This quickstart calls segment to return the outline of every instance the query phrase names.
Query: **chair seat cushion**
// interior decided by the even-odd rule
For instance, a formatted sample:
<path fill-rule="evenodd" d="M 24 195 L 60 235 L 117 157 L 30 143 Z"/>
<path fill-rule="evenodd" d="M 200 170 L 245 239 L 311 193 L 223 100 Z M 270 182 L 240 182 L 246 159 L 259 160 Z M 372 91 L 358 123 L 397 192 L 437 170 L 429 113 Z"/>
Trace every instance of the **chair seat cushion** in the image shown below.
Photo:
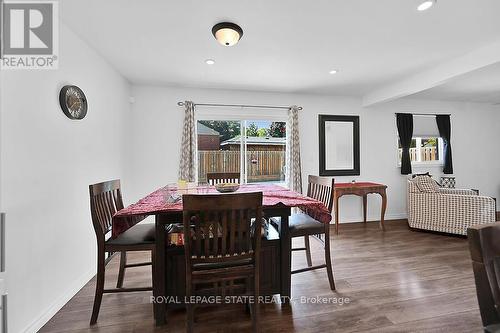
<path fill-rule="evenodd" d="M 289 218 L 289 227 L 291 236 L 294 237 L 306 235 L 311 235 L 324 233 L 324 224 L 316 220 L 310 216 L 304 213 L 299 213 L 297 214 L 292 214 Z M 281 224 L 281 220 L 278 216 L 274 218 L 271 218 L 271 223 L 277 225 Z"/>
<path fill-rule="evenodd" d="M 155 224 L 151 223 L 139 223 L 118 236 L 117 238 L 113 239 L 109 239 L 105 244 L 116 245 L 131 245 L 150 244 L 155 242 Z"/>

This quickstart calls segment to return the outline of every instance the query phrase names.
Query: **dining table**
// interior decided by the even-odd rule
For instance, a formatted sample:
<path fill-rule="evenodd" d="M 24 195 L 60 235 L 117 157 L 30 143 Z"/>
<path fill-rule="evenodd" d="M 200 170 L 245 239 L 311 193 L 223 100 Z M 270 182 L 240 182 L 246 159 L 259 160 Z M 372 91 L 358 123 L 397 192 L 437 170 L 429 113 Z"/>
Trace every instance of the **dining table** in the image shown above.
<path fill-rule="evenodd" d="M 116 237 L 130 228 L 140 221 L 142 216 L 155 216 L 155 245 L 153 283 L 153 296 L 157 299 L 161 297 L 166 297 L 166 286 L 168 277 L 166 273 L 166 253 L 167 245 L 166 228 L 167 224 L 182 223 L 183 208 L 182 201 L 182 194 L 206 194 L 233 195 L 219 193 L 213 186 L 205 185 L 181 189 L 171 184 L 158 189 L 135 203 L 119 211 L 113 216 L 112 227 L 112 237 Z M 332 218 L 331 213 L 322 202 L 275 184 L 242 184 L 235 193 L 250 192 L 263 192 L 263 198 L 262 206 L 265 219 L 272 217 L 281 217 L 281 223 L 278 231 L 279 235 L 280 257 L 280 297 L 286 305 L 291 295 L 291 240 L 288 222 L 293 207 L 297 208 L 323 223 L 330 223 Z M 154 314 L 156 325 L 160 326 L 166 323 L 166 302 L 153 302 Z"/>

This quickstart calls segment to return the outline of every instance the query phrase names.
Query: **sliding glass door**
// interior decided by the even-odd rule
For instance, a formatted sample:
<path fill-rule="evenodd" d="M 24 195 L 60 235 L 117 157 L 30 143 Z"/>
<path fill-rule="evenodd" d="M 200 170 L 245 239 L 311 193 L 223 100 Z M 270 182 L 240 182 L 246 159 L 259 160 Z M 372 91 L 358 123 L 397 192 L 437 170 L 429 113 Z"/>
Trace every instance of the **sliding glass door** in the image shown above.
<path fill-rule="evenodd" d="M 198 183 L 204 183 L 207 181 L 206 174 L 210 173 L 237 172 L 241 174 L 242 170 L 241 165 L 241 131 L 242 127 L 240 121 L 210 120 L 199 120 L 197 123 L 197 148 L 198 170 Z"/>
<path fill-rule="evenodd" d="M 286 122 L 282 121 L 260 120 L 197 120 L 197 134 L 198 182 L 202 183 L 206 182 L 206 173 L 239 172 L 244 183 L 261 183 L 265 182 L 284 183 L 285 178 L 286 130 Z"/>
<path fill-rule="evenodd" d="M 245 157 L 246 179 L 247 183 L 272 182 L 285 182 L 285 168 L 286 138 L 286 123 L 261 120 L 245 120 L 246 135 L 245 142 Z"/>

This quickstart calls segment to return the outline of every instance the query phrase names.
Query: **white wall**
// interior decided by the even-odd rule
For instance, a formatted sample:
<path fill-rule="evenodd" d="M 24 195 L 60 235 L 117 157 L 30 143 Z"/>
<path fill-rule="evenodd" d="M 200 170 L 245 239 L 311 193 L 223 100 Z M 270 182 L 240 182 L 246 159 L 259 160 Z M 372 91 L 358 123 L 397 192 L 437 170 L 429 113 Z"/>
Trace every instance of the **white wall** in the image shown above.
<path fill-rule="evenodd" d="M 56 70 L 1 71 L 1 210 L 7 212 L 7 263 L 9 299 L 9 332 L 35 332 L 95 274 L 96 241 L 90 218 L 88 185 L 105 179 L 123 178 L 125 122 L 129 109 L 130 84 L 85 43 L 62 24 L 60 30 L 60 68 Z M 82 88 L 88 98 L 89 108 L 87 116 L 83 121 L 69 120 L 62 112 L 58 101 L 59 89 L 66 84 L 75 84 Z"/>
<path fill-rule="evenodd" d="M 309 95 L 268 93 L 146 86 L 134 86 L 131 94 L 136 98 L 131 110 L 133 127 L 130 132 L 129 145 L 132 158 L 128 162 L 130 169 L 125 170 L 132 182 L 128 193 L 136 200 L 166 183 L 176 182 L 183 112 L 176 102 L 186 100 L 200 102 L 287 105 L 297 104 L 305 108 L 300 114 L 301 147 L 304 182 L 307 174 L 318 174 L 318 114 L 349 114 L 360 115 L 361 154 L 361 176 L 336 177 L 336 181 L 343 182 L 354 179 L 381 182 L 388 185 L 388 205 L 386 219 L 406 218 L 406 177 L 401 175 L 397 165 L 395 112 L 436 113 L 452 113 L 452 140 L 455 175 L 459 186 L 478 188 L 484 194 L 500 198 L 500 157 L 498 145 L 500 138 L 500 108 L 486 105 L 405 99 L 372 108 L 361 108 L 361 99 L 346 97 L 332 97 Z M 344 196 L 341 200 L 341 222 L 362 221 L 361 198 Z M 380 198 L 374 195 L 369 198 L 368 218 L 372 220 L 379 220 Z M 440 167 L 415 168 L 414 172 L 430 171 L 437 179 L 442 172 Z"/>

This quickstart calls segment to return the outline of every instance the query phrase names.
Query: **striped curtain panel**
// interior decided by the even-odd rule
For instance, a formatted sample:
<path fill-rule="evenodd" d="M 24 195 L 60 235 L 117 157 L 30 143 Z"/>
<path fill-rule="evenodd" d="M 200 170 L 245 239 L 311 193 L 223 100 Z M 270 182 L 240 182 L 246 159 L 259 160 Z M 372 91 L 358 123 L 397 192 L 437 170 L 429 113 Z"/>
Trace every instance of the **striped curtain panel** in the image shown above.
<path fill-rule="evenodd" d="M 179 179 L 194 183 L 196 176 L 196 143 L 194 109 L 194 103 L 191 101 L 184 101 L 185 111 L 180 156 L 179 174 Z"/>
<path fill-rule="evenodd" d="M 287 127 L 288 125 L 287 134 L 286 161 L 286 182 L 289 189 L 297 192 L 302 193 L 301 161 L 300 154 L 300 143 L 299 134 L 298 113 L 299 111 L 297 106 L 292 106 L 289 110 Z"/>

